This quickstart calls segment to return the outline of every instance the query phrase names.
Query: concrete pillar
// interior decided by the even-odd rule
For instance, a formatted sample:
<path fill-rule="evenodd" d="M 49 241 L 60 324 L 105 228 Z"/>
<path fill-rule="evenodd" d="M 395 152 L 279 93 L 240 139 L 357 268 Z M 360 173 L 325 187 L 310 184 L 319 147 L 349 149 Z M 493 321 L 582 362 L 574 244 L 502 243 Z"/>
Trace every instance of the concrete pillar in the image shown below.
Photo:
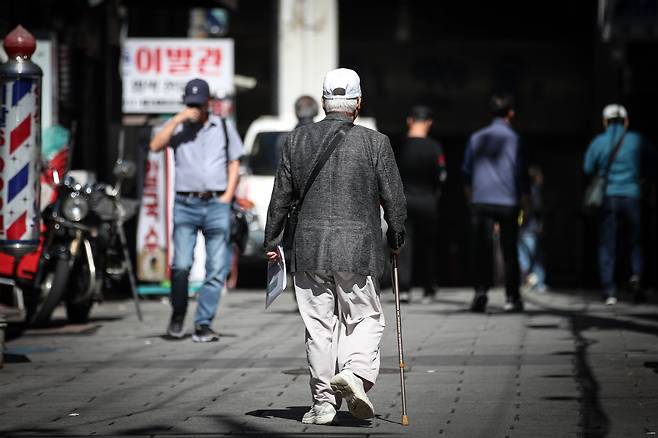
<path fill-rule="evenodd" d="M 338 67 L 338 0 L 279 0 L 277 89 L 278 111 L 279 115 L 294 113 L 293 103 L 300 95 L 307 94 L 319 100 L 321 96 L 321 86 L 324 75 L 327 71 Z"/>

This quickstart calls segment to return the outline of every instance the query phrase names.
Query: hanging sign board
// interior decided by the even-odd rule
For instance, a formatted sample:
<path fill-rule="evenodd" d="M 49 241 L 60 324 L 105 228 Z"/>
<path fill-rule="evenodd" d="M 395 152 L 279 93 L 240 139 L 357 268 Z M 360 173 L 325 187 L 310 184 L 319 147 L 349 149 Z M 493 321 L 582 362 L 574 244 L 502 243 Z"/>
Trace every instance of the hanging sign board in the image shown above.
<path fill-rule="evenodd" d="M 232 39 L 186 39 L 130 38 L 125 41 L 122 52 L 123 112 L 152 114 L 175 113 L 181 109 L 184 86 L 190 80 L 196 78 L 205 79 L 209 84 L 211 93 L 219 98 L 234 95 L 234 48 Z"/>

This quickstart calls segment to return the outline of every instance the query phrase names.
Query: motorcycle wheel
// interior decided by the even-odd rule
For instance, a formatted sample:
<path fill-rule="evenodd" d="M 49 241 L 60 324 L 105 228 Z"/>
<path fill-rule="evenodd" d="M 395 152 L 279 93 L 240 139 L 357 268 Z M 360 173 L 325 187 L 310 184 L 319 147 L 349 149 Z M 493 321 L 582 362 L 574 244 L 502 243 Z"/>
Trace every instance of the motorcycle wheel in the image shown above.
<path fill-rule="evenodd" d="M 91 277 L 87 259 L 84 255 L 83 257 L 79 258 L 73 269 L 74 274 L 70 282 L 70 291 L 67 295 L 66 304 L 68 322 L 74 324 L 82 324 L 88 322 L 91 308 L 94 302 L 94 299 L 100 291 L 102 286 L 102 281 Z M 90 295 L 86 293 L 91 287 L 95 291 Z"/>
<path fill-rule="evenodd" d="M 46 278 L 52 278 L 52 282 L 50 284 L 50 291 L 44 300 L 36 305 L 33 316 L 30 319 L 30 323 L 35 326 L 42 326 L 49 322 L 54 310 L 61 300 L 66 290 L 71 269 L 67 259 L 61 258 L 55 262 L 52 277 L 46 274 Z"/>

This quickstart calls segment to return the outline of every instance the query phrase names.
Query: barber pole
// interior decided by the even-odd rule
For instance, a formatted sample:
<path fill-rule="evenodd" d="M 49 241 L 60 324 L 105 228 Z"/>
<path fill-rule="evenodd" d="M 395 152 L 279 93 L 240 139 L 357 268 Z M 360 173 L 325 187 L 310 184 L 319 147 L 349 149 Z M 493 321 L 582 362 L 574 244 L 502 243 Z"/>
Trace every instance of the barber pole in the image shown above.
<path fill-rule="evenodd" d="M 9 60 L 0 66 L 0 250 L 16 257 L 35 250 L 38 246 L 40 230 L 39 184 L 41 145 L 40 97 L 42 70 L 29 59 L 36 49 L 36 41 L 31 34 L 19 25 L 4 38 L 4 47 Z"/>

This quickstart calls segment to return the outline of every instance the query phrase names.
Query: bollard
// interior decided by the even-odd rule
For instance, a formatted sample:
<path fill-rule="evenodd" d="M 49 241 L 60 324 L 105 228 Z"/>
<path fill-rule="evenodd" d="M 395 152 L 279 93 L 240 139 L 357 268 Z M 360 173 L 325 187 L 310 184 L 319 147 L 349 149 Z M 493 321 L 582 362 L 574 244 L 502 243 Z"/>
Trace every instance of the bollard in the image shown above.
<path fill-rule="evenodd" d="M 26 30 L 20 24 L 4 38 L 4 47 L 9 59 L 6 63 L 0 65 L 0 251 L 19 257 L 37 249 L 40 235 L 40 196 L 39 179 L 41 163 L 41 81 L 43 74 L 41 68 L 29 60 L 36 48 L 35 38 Z"/>

